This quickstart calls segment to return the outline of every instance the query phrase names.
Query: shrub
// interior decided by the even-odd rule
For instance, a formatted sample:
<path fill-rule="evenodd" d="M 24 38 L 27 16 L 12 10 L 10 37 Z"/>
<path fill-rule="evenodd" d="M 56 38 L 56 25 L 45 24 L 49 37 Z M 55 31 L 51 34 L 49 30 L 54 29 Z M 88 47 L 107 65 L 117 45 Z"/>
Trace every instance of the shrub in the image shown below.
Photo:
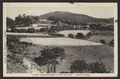
<path fill-rule="evenodd" d="M 103 38 L 102 40 L 101 38 L 100 43 L 105 44 L 106 44 L 105 40 Z"/>
<path fill-rule="evenodd" d="M 40 32 L 48 32 L 48 28 L 42 28 L 41 27 Z"/>
<path fill-rule="evenodd" d="M 89 64 L 90 70 L 92 73 L 106 73 L 107 72 L 108 73 L 110 71 L 107 71 L 105 64 L 101 62 L 94 62 L 96 63 L 91 63 Z"/>
<path fill-rule="evenodd" d="M 35 29 L 33 28 L 28 28 L 27 31 L 29 33 L 34 33 L 35 31 Z"/>
<path fill-rule="evenodd" d="M 71 65 L 71 68 L 70 69 L 72 73 L 82 73 L 84 71 L 88 70 L 89 68 L 88 64 L 83 60 L 78 60 L 74 61 Z"/>

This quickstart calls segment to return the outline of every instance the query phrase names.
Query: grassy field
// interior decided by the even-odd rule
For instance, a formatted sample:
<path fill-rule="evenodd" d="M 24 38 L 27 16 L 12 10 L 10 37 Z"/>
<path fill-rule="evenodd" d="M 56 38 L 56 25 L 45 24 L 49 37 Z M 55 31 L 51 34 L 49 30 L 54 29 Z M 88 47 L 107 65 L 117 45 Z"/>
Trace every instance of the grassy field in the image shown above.
<path fill-rule="evenodd" d="M 94 46 L 99 45 L 103 45 L 100 43 L 98 43 L 90 41 L 79 39 L 63 38 L 65 37 L 59 38 L 38 38 L 34 37 L 36 38 L 32 37 L 28 37 L 30 38 L 22 38 L 21 37 L 20 42 L 28 42 L 34 44 L 39 45 L 43 46 L 41 45 L 46 46 L 87 46 L 96 45 Z"/>
<path fill-rule="evenodd" d="M 96 30 L 95 29 L 95 33 L 96 35 L 100 35 L 113 36 L 114 34 L 114 32 L 112 31 L 108 31 L 100 30 L 102 31 Z"/>
<path fill-rule="evenodd" d="M 115 38 L 113 36 L 103 35 L 93 35 L 88 39 L 89 41 L 100 42 L 101 39 L 104 39 L 106 43 L 107 44 L 111 43 L 109 42 L 111 41 Z"/>

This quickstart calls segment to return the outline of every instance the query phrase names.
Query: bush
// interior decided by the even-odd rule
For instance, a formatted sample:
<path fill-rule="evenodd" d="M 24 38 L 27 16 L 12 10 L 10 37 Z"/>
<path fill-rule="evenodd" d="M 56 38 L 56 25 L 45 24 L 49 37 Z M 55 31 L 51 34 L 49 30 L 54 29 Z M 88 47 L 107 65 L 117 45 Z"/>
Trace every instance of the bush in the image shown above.
<path fill-rule="evenodd" d="M 35 31 L 35 29 L 33 28 L 28 28 L 27 31 L 29 33 L 34 33 Z"/>
<path fill-rule="evenodd" d="M 68 38 L 74 38 L 74 35 L 72 34 L 68 34 Z"/>
<path fill-rule="evenodd" d="M 48 32 L 48 28 L 42 28 L 41 27 L 40 32 Z"/>
<path fill-rule="evenodd" d="M 105 44 L 106 44 L 105 40 L 103 38 L 102 40 L 101 38 L 100 43 Z"/>
<path fill-rule="evenodd" d="M 101 62 L 94 62 L 96 63 L 92 63 L 88 66 L 90 66 L 90 71 L 93 73 L 108 73 L 110 71 L 107 71 L 105 64 Z"/>
<path fill-rule="evenodd" d="M 71 68 L 70 69 L 72 73 L 82 73 L 83 71 L 87 71 L 89 68 L 88 64 L 83 60 L 78 60 L 74 61 L 71 65 Z"/>

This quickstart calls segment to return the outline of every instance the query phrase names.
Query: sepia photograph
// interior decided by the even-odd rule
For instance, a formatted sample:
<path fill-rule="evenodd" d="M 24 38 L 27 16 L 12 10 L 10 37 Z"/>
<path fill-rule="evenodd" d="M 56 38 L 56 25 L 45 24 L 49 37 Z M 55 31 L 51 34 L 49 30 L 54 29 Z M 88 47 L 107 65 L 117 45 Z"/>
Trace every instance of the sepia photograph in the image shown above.
<path fill-rule="evenodd" d="M 3 75 L 7 77 L 113 77 L 117 76 L 118 70 L 118 65 L 117 67 L 118 62 L 117 39 L 118 39 L 117 34 L 118 23 L 117 10 L 117 3 L 61 3 L 20 3 L 3 3 Z"/>

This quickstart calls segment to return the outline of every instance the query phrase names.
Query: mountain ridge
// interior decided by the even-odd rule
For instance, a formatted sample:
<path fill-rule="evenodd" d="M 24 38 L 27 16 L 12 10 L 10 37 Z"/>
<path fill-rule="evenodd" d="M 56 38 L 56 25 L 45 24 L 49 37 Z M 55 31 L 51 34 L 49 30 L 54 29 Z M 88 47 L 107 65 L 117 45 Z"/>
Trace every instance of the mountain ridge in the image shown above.
<path fill-rule="evenodd" d="M 71 23 L 72 21 L 75 22 L 77 23 L 75 24 L 79 23 L 77 24 L 82 23 L 113 23 L 114 22 L 114 18 L 113 17 L 109 18 L 98 18 L 91 16 L 83 14 L 79 14 L 70 12 L 60 11 L 55 11 L 53 12 L 47 13 L 39 16 L 40 19 L 46 19 L 53 20 L 53 18 L 56 19 L 60 20 L 64 22 L 66 22 L 63 20 L 67 20 L 65 21 Z"/>

